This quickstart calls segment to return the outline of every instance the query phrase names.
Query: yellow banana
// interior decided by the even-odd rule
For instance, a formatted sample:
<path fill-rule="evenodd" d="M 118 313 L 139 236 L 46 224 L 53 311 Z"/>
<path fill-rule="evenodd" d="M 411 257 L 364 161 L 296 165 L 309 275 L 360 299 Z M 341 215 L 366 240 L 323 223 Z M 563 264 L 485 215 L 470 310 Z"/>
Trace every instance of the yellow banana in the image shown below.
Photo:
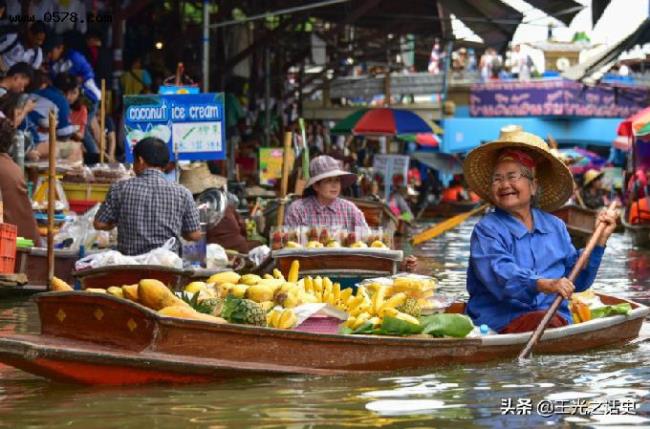
<path fill-rule="evenodd" d="M 335 305 L 338 303 L 341 295 L 341 286 L 339 282 L 333 284 L 332 289 L 332 304 Z"/>
<path fill-rule="evenodd" d="M 403 304 L 408 296 L 403 292 L 401 292 L 394 295 L 390 298 L 384 302 L 384 303 L 381 307 L 378 312 L 378 316 L 383 317 L 386 309 L 391 308 L 395 308 Z"/>
<path fill-rule="evenodd" d="M 311 276 L 308 276 L 304 278 L 304 288 L 306 292 L 312 293 L 314 290 L 313 280 Z"/>
<path fill-rule="evenodd" d="M 285 280 L 285 278 L 284 276 L 279 269 L 275 268 L 273 270 L 273 275 L 275 278 Z"/>
<path fill-rule="evenodd" d="M 287 329 L 291 328 L 296 321 L 296 316 L 293 310 L 288 309 L 284 309 L 286 310 L 283 310 L 280 316 L 278 323 L 278 328 L 283 329 Z"/>
<path fill-rule="evenodd" d="M 340 290 L 339 303 L 340 301 L 343 305 L 347 306 L 349 300 L 352 296 L 352 288 L 349 287 L 344 289 Z"/>
<path fill-rule="evenodd" d="M 267 325 L 271 327 L 277 327 L 279 317 L 281 313 L 281 312 L 277 310 L 273 310 L 267 314 Z"/>
<path fill-rule="evenodd" d="M 383 316 L 381 317 L 395 317 L 399 311 L 394 308 L 388 307 L 390 308 L 384 308 L 383 311 Z"/>
<path fill-rule="evenodd" d="M 350 315 L 358 316 L 359 314 L 372 311 L 372 303 L 369 301 L 363 301 L 363 302 L 353 309 L 350 309 L 349 312 Z"/>
<path fill-rule="evenodd" d="M 323 303 L 329 303 L 331 298 L 332 290 L 332 284 L 326 276 L 323 281 L 323 285 L 322 300 Z"/>
<path fill-rule="evenodd" d="M 371 318 L 370 314 L 366 312 L 364 312 L 357 316 L 353 327 L 354 330 L 362 325 Z"/>
<path fill-rule="evenodd" d="M 382 321 L 382 319 L 376 316 L 371 318 L 367 321 L 373 324 L 373 327 L 377 327 L 377 326 L 381 325 Z"/>
<path fill-rule="evenodd" d="M 419 325 L 420 323 L 418 319 L 408 314 L 397 311 L 397 313 L 394 317 L 401 320 L 406 321 L 413 324 Z"/>
<path fill-rule="evenodd" d="M 354 316 L 349 316 L 345 323 L 344 322 L 344 326 L 349 327 L 347 328 L 352 328 L 352 325 L 353 327 L 356 320 L 356 317 Z"/>
<path fill-rule="evenodd" d="M 296 282 L 298 281 L 299 271 L 300 265 L 298 260 L 293 260 L 291 264 L 290 269 L 287 276 L 287 281 L 290 282 Z"/>
<path fill-rule="evenodd" d="M 267 274 L 264 274 L 263 278 L 266 279 L 274 279 L 274 278 L 271 274 L 265 273 Z"/>
<path fill-rule="evenodd" d="M 314 292 L 315 292 L 318 297 L 322 296 L 323 286 L 323 279 L 319 276 L 317 276 L 313 281 Z"/>
<path fill-rule="evenodd" d="M 386 291 L 384 287 L 379 287 L 381 288 L 377 288 L 377 289 L 373 295 L 372 300 L 372 310 L 373 314 L 378 314 L 380 309 L 382 306 L 384 302 L 385 291 Z"/>

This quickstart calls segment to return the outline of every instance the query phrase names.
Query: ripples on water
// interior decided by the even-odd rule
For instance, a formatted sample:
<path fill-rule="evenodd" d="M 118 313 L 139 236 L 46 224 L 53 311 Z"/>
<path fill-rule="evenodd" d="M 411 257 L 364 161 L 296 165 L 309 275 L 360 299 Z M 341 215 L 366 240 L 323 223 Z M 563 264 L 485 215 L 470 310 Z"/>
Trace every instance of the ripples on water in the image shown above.
<path fill-rule="evenodd" d="M 344 426 L 351 427 L 521 428 L 550 427 L 650 427 L 650 341 L 619 349 L 598 350 L 585 355 L 545 356 L 536 357 L 523 366 L 509 360 L 488 364 L 369 376 L 321 377 L 301 376 L 239 379 L 222 383 L 191 386 L 147 386 L 132 388 L 100 388 L 64 385 L 50 382 L 7 367 L 0 366 L 0 427 L 91 427 L 140 428 L 145 426 L 177 428 L 184 427 L 287 427 L 292 428 Z M 628 237 L 618 234 L 611 239 L 595 286 L 597 290 L 622 296 L 650 304 L 650 252 L 633 249 Z M 464 282 L 472 223 L 467 223 L 441 237 L 428 243 L 417 251 L 423 258 L 422 265 L 437 276 L 441 293 L 464 296 Z M 529 416 L 501 415 L 502 401 L 531 400 L 532 405 L 544 400 L 555 401 L 584 400 L 594 404 L 620 399 L 635 401 L 639 408 L 636 415 L 576 417 L 568 415 L 540 416 L 533 410 Z M 16 331 L 37 332 L 38 323 L 34 305 L 24 299 L 0 298 L 0 335 Z"/>

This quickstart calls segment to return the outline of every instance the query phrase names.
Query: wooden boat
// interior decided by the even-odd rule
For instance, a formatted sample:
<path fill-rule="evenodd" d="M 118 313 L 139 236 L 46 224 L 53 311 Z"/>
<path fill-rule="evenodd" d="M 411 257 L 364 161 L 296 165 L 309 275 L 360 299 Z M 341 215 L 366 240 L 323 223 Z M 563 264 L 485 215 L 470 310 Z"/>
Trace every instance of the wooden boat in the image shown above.
<path fill-rule="evenodd" d="M 374 228 L 382 227 L 391 229 L 392 230 L 397 230 L 399 221 L 397 218 L 386 204 L 380 201 L 357 198 L 345 198 L 355 204 L 363 213 L 369 227 Z"/>
<path fill-rule="evenodd" d="M 449 364 L 468 364 L 515 357 L 530 338 L 530 333 L 485 336 L 461 339 L 447 338 L 322 334 L 163 317 L 144 306 L 108 295 L 86 292 L 50 292 L 36 296 L 42 331 L 38 335 L 20 334 L 0 337 L 0 362 L 43 377 L 66 382 L 119 385 L 161 382 L 188 383 L 215 381 L 240 376 L 290 374 L 310 374 L 329 375 L 428 368 Z M 596 348 L 625 344 L 638 337 L 644 319 L 650 312 L 648 307 L 616 297 L 599 295 L 605 304 L 630 303 L 633 308 L 629 314 L 609 317 L 546 331 L 533 352 L 541 354 L 560 353 L 579 353 Z M 464 311 L 464 303 L 455 303 L 447 312 Z"/>
<path fill-rule="evenodd" d="M 276 266 L 282 273 L 287 273 L 293 260 L 299 260 L 301 275 L 326 276 L 340 283 L 343 287 L 352 286 L 365 278 L 369 278 L 394 275 L 397 271 L 399 264 L 403 259 L 403 251 L 397 250 L 366 248 L 324 248 L 308 249 L 301 248 L 297 249 L 283 249 L 272 252 L 272 257 L 275 261 Z"/>
<path fill-rule="evenodd" d="M 418 215 L 418 219 L 448 218 L 461 213 L 469 211 L 479 206 L 481 202 L 465 201 L 460 201 L 458 202 L 440 202 L 433 205 L 429 205 L 422 211 Z"/>
<path fill-rule="evenodd" d="M 632 236 L 633 244 L 640 247 L 646 248 L 650 248 L 650 224 L 631 224 L 627 222 L 627 212 L 625 212 L 621 218 L 624 227 L 627 232 Z"/>
<path fill-rule="evenodd" d="M 15 272 L 25 274 L 28 279 L 28 285 L 19 288 L 37 291 L 45 291 L 48 287 L 48 274 L 47 251 L 45 248 L 18 248 L 16 252 L 16 257 Z M 55 249 L 55 266 L 54 275 L 72 284 L 74 280 L 72 273 L 74 270 L 74 265 L 78 258 L 78 251 Z"/>
<path fill-rule="evenodd" d="M 570 204 L 571 205 L 566 205 L 552 212 L 552 214 L 556 216 L 565 222 L 568 231 L 573 243 L 576 248 L 583 248 L 595 229 L 595 223 L 598 212 L 597 211 Z"/>
<path fill-rule="evenodd" d="M 146 278 L 157 279 L 164 283 L 174 290 L 180 290 L 186 282 L 186 278 L 192 275 L 184 270 L 171 267 L 148 265 L 117 265 L 103 267 L 87 269 L 73 272 L 74 278 L 80 282 L 81 289 L 94 288 L 107 288 L 111 286 L 119 286 L 138 283 L 141 279 Z"/>

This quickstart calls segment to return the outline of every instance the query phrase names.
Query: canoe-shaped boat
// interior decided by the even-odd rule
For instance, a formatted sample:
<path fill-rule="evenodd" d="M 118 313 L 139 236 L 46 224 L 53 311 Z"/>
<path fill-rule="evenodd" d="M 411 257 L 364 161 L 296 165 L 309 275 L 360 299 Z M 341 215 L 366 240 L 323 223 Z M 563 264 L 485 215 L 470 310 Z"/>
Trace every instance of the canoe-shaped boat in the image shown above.
<path fill-rule="evenodd" d="M 436 204 L 430 204 L 418 214 L 418 219 L 428 220 L 438 218 L 448 218 L 473 209 L 479 206 L 481 202 L 465 201 L 460 201 L 458 202 L 440 202 Z"/>
<path fill-rule="evenodd" d="M 379 201 L 357 198 L 345 198 L 355 204 L 363 213 L 369 227 L 374 228 L 382 227 L 390 229 L 394 231 L 397 230 L 399 221 L 395 215 L 385 203 Z"/>
<path fill-rule="evenodd" d="M 627 218 L 627 212 L 621 217 L 622 222 L 626 232 L 632 236 L 633 244 L 636 246 L 646 248 L 650 248 L 650 224 L 632 224 L 628 223 Z"/>
<path fill-rule="evenodd" d="M 584 247 L 591 236 L 595 228 L 595 223 L 597 215 L 597 211 L 570 204 L 571 205 L 566 205 L 552 212 L 552 214 L 556 216 L 565 222 L 568 231 L 573 243 L 576 248 Z"/>
<path fill-rule="evenodd" d="M 389 276 L 396 273 L 403 258 L 403 251 L 397 250 L 366 248 L 344 248 L 286 249 L 272 251 L 272 257 L 275 261 L 276 266 L 282 273 L 287 273 L 293 260 L 299 260 L 301 275 L 324 276 L 330 277 L 332 281 L 339 282 L 343 286 L 351 286 L 366 278 Z"/>
<path fill-rule="evenodd" d="M 16 257 L 15 272 L 25 274 L 28 279 L 28 285 L 22 288 L 37 291 L 47 291 L 48 276 L 47 249 L 33 247 L 31 248 L 18 248 L 16 252 Z M 74 270 L 74 264 L 79 258 L 77 251 L 55 249 L 55 266 L 54 275 L 71 284 L 74 280 L 72 273 Z"/>
<path fill-rule="evenodd" d="M 447 364 L 468 364 L 515 357 L 528 341 L 531 333 L 484 336 L 460 339 L 446 338 L 324 334 L 162 317 L 144 306 L 108 295 L 88 292 L 49 292 L 36 296 L 42 331 L 37 335 L 17 334 L 0 338 L 0 362 L 43 377 L 66 382 L 121 385 L 160 382 L 188 383 L 213 381 L 240 376 L 283 374 L 315 374 L 328 375 L 429 368 Z M 547 330 L 533 353 L 579 353 L 596 348 L 624 344 L 638 337 L 644 319 L 650 309 L 640 304 L 601 294 L 601 300 L 606 304 L 629 302 L 633 308 L 630 313 Z M 449 312 L 462 312 L 465 305 L 458 303 L 449 308 Z"/>

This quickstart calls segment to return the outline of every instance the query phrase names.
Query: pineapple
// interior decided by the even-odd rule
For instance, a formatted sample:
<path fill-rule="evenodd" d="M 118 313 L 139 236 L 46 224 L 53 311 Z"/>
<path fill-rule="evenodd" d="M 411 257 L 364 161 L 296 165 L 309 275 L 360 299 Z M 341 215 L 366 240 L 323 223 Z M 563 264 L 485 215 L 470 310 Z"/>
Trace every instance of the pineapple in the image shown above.
<path fill-rule="evenodd" d="M 220 316 L 232 323 L 248 324 L 259 326 L 266 326 L 266 312 L 261 305 L 251 300 L 234 298 L 229 296 L 224 301 Z"/>
<path fill-rule="evenodd" d="M 421 315 L 421 306 L 416 298 L 411 297 L 407 297 L 404 303 L 400 306 L 395 309 L 401 312 L 410 315 L 418 319 Z"/>
<path fill-rule="evenodd" d="M 225 300 L 221 298 L 209 298 L 199 299 L 199 293 L 194 293 L 192 297 L 184 292 L 181 297 L 183 301 L 190 305 L 191 308 L 200 313 L 207 314 L 219 317 Z"/>

